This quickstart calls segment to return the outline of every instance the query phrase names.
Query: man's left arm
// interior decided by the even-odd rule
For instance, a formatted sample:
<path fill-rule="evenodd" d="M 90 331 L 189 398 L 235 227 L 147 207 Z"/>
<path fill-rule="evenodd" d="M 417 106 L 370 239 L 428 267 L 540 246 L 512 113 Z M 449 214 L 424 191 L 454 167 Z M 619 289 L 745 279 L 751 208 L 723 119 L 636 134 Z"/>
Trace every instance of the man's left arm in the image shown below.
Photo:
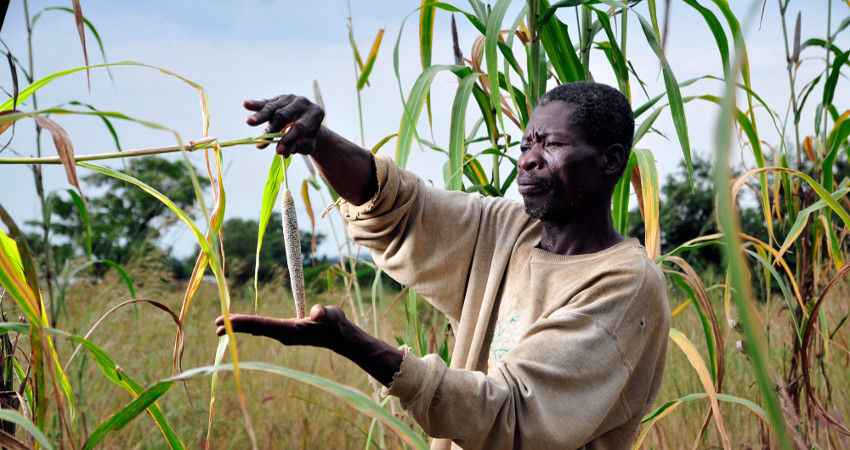
<path fill-rule="evenodd" d="M 408 376 L 397 378 L 387 393 L 400 397 L 403 408 L 411 415 L 429 436 L 452 440 L 464 448 L 579 448 L 594 437 L 613 416 L 625 422 L 628 412 L 622 409 L 620 395 L 631 374 L 624 362 L 614 338 L 589 318 L 578 315 L 563 315 L 540 321 L 530 330 L 523 341 L 504 356 L 497 368 L 487 375 L 481 372 L 447 368 L 444 362 L 433 354 L 421 359 L 406 353 L 400 371 Z"/>

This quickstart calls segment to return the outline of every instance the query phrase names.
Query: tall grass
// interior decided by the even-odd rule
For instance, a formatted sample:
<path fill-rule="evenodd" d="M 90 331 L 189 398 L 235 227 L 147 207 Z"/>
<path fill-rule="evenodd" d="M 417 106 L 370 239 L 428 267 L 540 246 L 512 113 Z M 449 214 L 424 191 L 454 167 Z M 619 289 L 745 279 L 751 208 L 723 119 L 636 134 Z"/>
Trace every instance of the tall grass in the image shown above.
<path fill-rule="evenodd" d="M 415 10 L 422 71 L 408 91 L 399 75 L 401 30 L 392 56 L 403 110 L 398 132 L 366 147 L 376 152 L 395 138 L 395 161 L 404 168 L 415 144 L 445 158 L 443 187 L 491 196 L 504 196 L 517 174 L 512 151 L 538 97 L 554 84 L 591 79 L 591 60 L 607 62 L 619 88 L 632 102 L 636 119 L 635 150 L 614 194 L 613 215 L 616 228 L 624 234 L 632 193 L 643 217 L 646 251 L 668 275 L 673 313 L 667 381 L 655 408 L 646 417 L 636 446 L 723 445 L 840 447 L 850 433 L 846 424 L 847 347 L 843 326 L 847 320 L 847 237 L 850 224 L 849 179 L 836 179 L 836 169 L 849 163 L 850 110 L 834 95 L 850 53 L 835 46 L 835 37 L 850 25 L 850 19 L 834 20 L 831 4 L 822 36 L 801 37 L 799 14 L 791 31 L 788 0 L 779 2 L 791 93 L 785 105 L 766 104 L 750 78 L 750 64 L 743 30 L 752 20 L 736 17 L 725 0 L 685 0 L 684 5 L 698 12 L 711 32 L 721 58 L 717 72 L 679 82 L 665 50 L 665 31 L 654 0 L 645 9 L 613 0 L 587 1 L 468 2 L 467 11 L 453 4 L 426 0 Z M 222 148 L 270 141 L 281 134 L 222 141 L 207 136 L 208 104 L 203 88 L 165 69 L 200 93 L 204 126 L 197 141 L 187 143 L 167 127 L 119 113 L 61 107 L 38 109 L 35 98 L 38 88 L 75 71 L 143 64 L 126 62 L 76 68 L 35 79 L 31 63 L 25 77 L 30 84 L 0 106 L 0 129 L 30 116 L 53 135 L 58 157 L 1 158 L 0 164 L 31 164 L 39 187 L 41 164 L 61 163 L 79 192 L 78 211 L 85 218 L 85 197 L 76 178 L 76 168 L 96 171 L 132 183 L 167 204 L 195 235 L 202 250 L 180 300 L 140 303 L 137 308 L 160 307 L 164 322 L 128 324 L 120 308 L 90 335 L 48 313 L 43 298 L 58 298 L 56 273 L 48 263 L 42 275 L 15 221 L 0 209 L 8 234 L 0 234 L 0 283 L 26 320 L 0 324 L 12 355 L 4 360 L 5 381 L 16 387 L 19 410 L 8 409 L 0 419 L 22 426 L 17 435 L 0 435 L 0 445 L 89 446 L 122 438 L 124 425 L 147 410 L 164 438 L 149 445 L 256 445 L 257 439 L 288 439 L 292 446 L 313 446 L 309 441 L 294 442 L 288 430 L 304 430 L 303 439 L 318 427 L 305 414 L 281 416 L 273 406 L 282 392 L 292 392 L 299 409 L 337 416 L 341 427 L 377 447 L 424 446 L 425 438 L 414 425 L 397 420 L 398 403 L 379 399 L 377 383 L 321 351 L 269 349 L 263 341 L 236 342 L 231 330 L 213 346 L 200 323 L 217 297 L 219 313 L 227 316 L 232 300 L 226 281 L 226 258 L 220 244 L 226 201 L 221 172 Z M 714 144 L 718 234 L 702 236 L 662 255 L 658 212 L 661 205 L 653 150 L 644 148 L 642 138 L 655 131 L 657 118 L 667 113 L 690 175 L 692 168 L 686 103 L 711 102 L 720 108 Z M 345 221 L 333 211 L 330 218 L 340 258 L 327 275 L 331 303 L 344 303 L 353 321 L 381 338 L 409 344 L 417 353 L 437 352 L 448 361 L 450 343 L 445 318 L 426 307 L 413 291 L 385 292 L 382 271 L 358 259 L 358 248 L 344 234 Z M 208 211 L 199 180 L 193 182 L 205 221 L 200 225 L 144 181 L 82 160 L 204 150 L 213 200 Z M 84 114 L 106 120 L 129 120 L 174 134 L 176 146 L 77 158 L 65 133 L 47 114 Z M 480 34 L 466 59 L 454 32 L 455 63 L 433 64 L 434 22 L 451 14 Z M 162 355 L 139 357 L 123 364 L 114 358 L 123 339 L 172 339 L 171 373 L 160 371 Z M 744 186 L 756 193 L 769 237 L 764 241 L 738 233 L 737 197 Z M 381 47 L 383 31 L 379 29 L 368 53 L 357 47 L 349 20 L 355 87 L 360 100 Z M 273 156 L 260 209 L 257 254 L 288 163 Z M 109 310 L 122 300 L 147 295 L 137 276 L 143 269 L 121 268 L 118 274 L 134 274 L 129 297 L 105 282 L 93 297 L 101 302 L 83 314 Z M 641 79 L 658 74 L 637 74 L 626 50 L 645 45 L 656 57 L 664 90 L 647 92 Z M 724 253 L 724 280 L 704 279 L 687 261 L 708 245 L 721 245 Z M 438 73 L 453 73 L 459 83 L 450 111 L 432 111 L 430 87 Z M 326 204 L 339 198 L 315 174 L 303 181 L 301 195 L 315 227 L 311 196 Z M 421 118 L 451 113 L 448 143 L 432 142 L 420 135 Z M 255 311 L 286 316 L 263 299 L 282 295 L 255 282 Z M 730 154 L 745 152 L 758 166 L 732 181 Z M 103 398 L 90 394 L 115 384 L 130 395 Z M 774 146 L 764 142 L 761 129 L 777 129 L 781 138 Z M 78 344 L 86 353 L 65 369 L 69 350 Z M 361 286 L 358 275 L 365 268 L 375 273 L 373 286 Z M 74 3 L 76 25 L 97 32 Z M 799 79 L 803 65 L 819 67 L 813 79 Z M 196 377 L 210 377 L 210 394 L 201 393 Z M 372 417 L 348 418 L 344 403 Z M 15 111 L 22 100 L 32 96 L 32 111 Z M 202 277 L 208 266 L 215 276 L 215 286 L 205 284 Z M 239 366 L 276 375 L 240 375 Z M 641 30 L 640 40 L 628 36 L 629 23 Z M 242 364 L 247 355 L 273 365 Z M 106 409 L 112 415 L 90 418 L 87 412 Z M 755 298 L 753 280 L 760 280 L 763 298 Z M 315 388 L 288 388 L 299 378 Z M 703 93 L 683 97 L 682 88 L 690 86 Z M 184 382 L 192 402 L 174 388 Z M 49 249 L 50 229 L 45 226 L 43 239 Z M 800 122 L 812 110 L 813 124 Z M 82 295 L 75 284 L 67 295 Z M 230 421 L 237 409 L 243 420 Z M 47 198 L 38 190 L 44 211 Z M 351 385 L 369 394 L 352 393 Z M 708 91 L 723 88 L 721 97 Z M 228 349 L 231 363 L 223 364 Z"/>

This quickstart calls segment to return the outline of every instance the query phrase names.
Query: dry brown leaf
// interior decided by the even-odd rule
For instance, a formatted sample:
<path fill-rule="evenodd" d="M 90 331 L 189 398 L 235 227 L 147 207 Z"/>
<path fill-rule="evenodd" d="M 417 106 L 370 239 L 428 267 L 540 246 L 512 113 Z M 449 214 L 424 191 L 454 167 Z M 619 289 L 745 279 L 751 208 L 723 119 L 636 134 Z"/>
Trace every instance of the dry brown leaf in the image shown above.
<path fill-rule="evenodd" d="M 305 207 L 307 211 L 311 224 L 311 252 L 315 253 L 317 244 L 316 239 L 316 222 L 309 195 L 309 183 L 307 179 L 305 179 L 302 184 L 302 192 L 301 190 L 302 197 L 305 203 Z"/>
<path fill-rule="evenodd" d="M 55 122 L 44 116 L 33 115 L 33 118 L 40 127 L 48 131 L 52 136 L 58 155 L 61 160 L 66 172 L 67 177 L 70 184 L 77 188 L 84 203 L 87 205 L 85 197 L 81 190 L 76 172 L 76 164 L 72 144 L 65 130 Z"/>
<path fill-rule="evenodd" d="M 89 61 L 86 48 L 85 37 L 84 20 L 79 0 L 73 0 L 72 2 L 76 26 L 79 34 L 83 50 L 85 65 L 89 67 Z M 91 82 L 89 69 L 87 68 L 86 70 L 89 92 L 91 92 Z"/>
<path fill-rule="evenodd" d="M 472 46 L 470 58 L 472 67 L 474 71 L 484 73 L 481 69 L 481 61 L 484 49 L 484 46 L 486 38 L 484 35 L 479 35 L 475 40 Z"/>
<path fill-rule="evenodd" d="M 812 162 L 816 162 L 816 157 L 814 153 L 813 146 L 813 140 L 812 136 L 808 136 L 804 139 L 803 146 L 806 154 Z"/>

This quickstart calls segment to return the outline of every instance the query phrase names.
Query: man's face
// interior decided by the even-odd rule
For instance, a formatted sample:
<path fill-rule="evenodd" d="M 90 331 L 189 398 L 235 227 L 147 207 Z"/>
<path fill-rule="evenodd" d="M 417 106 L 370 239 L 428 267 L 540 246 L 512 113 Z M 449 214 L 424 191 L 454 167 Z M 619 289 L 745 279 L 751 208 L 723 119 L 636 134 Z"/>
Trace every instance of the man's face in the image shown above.
<path fill-rule="evenodd" d="M 600 201 L 600 195 L 605 189 L 604 153 L 586 142 L 583 130 L 573 120 L 573 106 L 563 101 L 551 101 L 534 109 L 522 138 L 517 180 L 520 193 L 523 197 L 526 212 L 533 217 L 544 220 L 568 219 L 571 214 L 579 213 L 590 203 Z"/>

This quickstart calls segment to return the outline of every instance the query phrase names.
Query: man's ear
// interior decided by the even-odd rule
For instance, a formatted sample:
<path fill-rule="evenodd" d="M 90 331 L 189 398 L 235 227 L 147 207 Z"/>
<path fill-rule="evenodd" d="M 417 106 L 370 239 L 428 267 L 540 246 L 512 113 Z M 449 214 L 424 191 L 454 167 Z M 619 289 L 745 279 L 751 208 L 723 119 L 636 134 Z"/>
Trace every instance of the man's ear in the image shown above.
<path fill-rule="evenodd" d="M 628 163 L 628 153 L 621 144 L 613 144 L 604 151 L 604 162 L 603 160 L 605 175 L 609 177 L 620 176 Z"/>

